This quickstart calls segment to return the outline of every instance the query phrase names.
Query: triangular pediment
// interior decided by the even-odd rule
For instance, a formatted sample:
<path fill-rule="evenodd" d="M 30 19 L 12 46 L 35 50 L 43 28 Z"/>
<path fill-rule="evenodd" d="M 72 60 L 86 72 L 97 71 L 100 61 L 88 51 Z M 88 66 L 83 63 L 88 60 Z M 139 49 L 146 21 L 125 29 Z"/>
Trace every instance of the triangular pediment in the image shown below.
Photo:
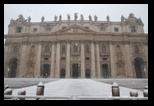
<path fill-rule="evenodd" d="M 82 33 L 80 34 L 85 33 L 90 33 L 88 34 L 97 33 L 94 31 L 78 25 L 71 25 L 63 29 L 61 29 L 55 32 L 55 33 L 60 34 L 64 34 L 71 33 L 75 34 L 76 33 Z"/>

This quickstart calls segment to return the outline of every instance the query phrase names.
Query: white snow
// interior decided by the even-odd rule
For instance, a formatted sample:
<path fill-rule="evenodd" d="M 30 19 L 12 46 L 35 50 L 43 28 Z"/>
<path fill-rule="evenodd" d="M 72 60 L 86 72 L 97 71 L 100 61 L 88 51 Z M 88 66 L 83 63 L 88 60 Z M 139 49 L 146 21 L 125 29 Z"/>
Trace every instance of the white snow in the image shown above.
<path fill-rule="evenodd" d="M 112 85 L 100 82 L 95 81 L 91 79 L 61 79 L 59 80 L 47 83 L 44 84 L 45 88 L 44 91 L 44 95 L 47 96 L 75 96 L 80 96 L 93 97 L 106 96 L 110 97 L 112 96 L 111 87 Z M 23 88 L 22 89 L 26 90 L 26 95 L 32 96 L 36 95 L 37 85 L 36 86 L 32 86 Z M 130 91 L 134 89 L 132 89 L 123 87 L 120 86 L 120 96 L 130 96 Z M 19 90 L 22 90 L 20 89 L 14 89 L 13 91 L 13 95 L 17 95 Z M 138 90 L 135 90 L 138 92 L 138 96 L 143 97 L 143 92 Z"/>

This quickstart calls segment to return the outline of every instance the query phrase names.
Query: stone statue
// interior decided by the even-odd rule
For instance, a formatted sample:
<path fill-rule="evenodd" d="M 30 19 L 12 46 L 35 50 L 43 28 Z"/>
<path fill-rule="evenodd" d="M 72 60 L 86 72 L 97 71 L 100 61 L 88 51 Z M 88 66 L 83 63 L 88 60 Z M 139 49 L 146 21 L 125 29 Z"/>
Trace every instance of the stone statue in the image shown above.
<path fill-rule="evenodd" d="M 124 16 L 122 14 L 121 19 L 122 23 L 124 20 Z"/>
<path fill-rule="evenodd" d="M 62 17 L 60 14 L 59 19 L 60 22 L 62 18 Z"/>
<path fill-rule="evenodd" d="M 78 16 L 76 15 L 79 13 L 75 13 L 74 16 L 74 20 L 77 20 Z"/>
<path fill-rule="evenodd" d="M 106 21 L 110 21 L 108 14 L 106 19 L 108 20 Z"/>
<path fill-rule="evenodd" d="M 54 21 L 57 21 L 57 16 L 55 14 Z"/>
<path fill-rule="evenodd" d="M 23 19 L 23 15 L 21 13 L 18 17 L 21 19 Z"/>
<path fill-rule="evenodd" d="M 89 17 L 89 21 L 92 21 L 92 18 L 90 14 Z"/>
<path fill-rule="evenodd" d="M 67 18 L 69 21 L 70 19 L 70 15 L 68 13 Z"/>
<path fill-rule="evenodd" d="M 140 17 L 138 20 L 139 23 L 142 23 L 142 21 Z"/>
<path fill-rule="evenodd" d="M 81 19 L 83 22 L 84 18 L 83 15 L 81 13 Z"/>
<path fill-rule="evenodd" d="M 94 19 L 96 22 L 98 18 L 95 14 Z"/>
<path fill-rule="evenodd" d="M 12 18 L 10 21 L 10 24 L 13 24 L 14 20 Z"/>
<path fill-rule="evenodd" d="M 31 17 L 29 15 L 28 20 L 29 23 L 31 21 Z"/>
<path fill-rule="evenodd" d="M 43 16 L 42 15 L 41 21 L 44 22 L 45 17 Z"/>
<path fill-rule="evenodd" d="M 129 18 L 134 18 L 134 14 L 132 13 L 130 13 L 129 16 Z"/>

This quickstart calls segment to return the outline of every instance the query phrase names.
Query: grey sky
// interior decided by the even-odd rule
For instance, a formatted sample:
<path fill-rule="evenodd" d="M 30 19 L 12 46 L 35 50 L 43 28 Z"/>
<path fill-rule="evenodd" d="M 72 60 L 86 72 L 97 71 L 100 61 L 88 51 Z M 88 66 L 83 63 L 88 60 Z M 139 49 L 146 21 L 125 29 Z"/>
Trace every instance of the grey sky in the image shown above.
<path fill-rule="evenodd" d="M 126 19 L 130 13 L 132 13 L 138 18 L 140 17 L 142 20 L 144 24 L 144 29 L 145 33 L 148 33 L 148 4 L 4 4 L 4 34 L 7 34 L 8 32 L 8 26 L 10 22 L 11 18 L 16 19 L 17 19 L 19 14 L 22 14 L 26 20 L 28 16 L 30 16 L 32 22 L 39 22 L 41 21 L 41 17 L 43 16 L 45 17 L 45 21 L 53 21 L 56 14 L 58 17 L 61 13 L 62 17 L 62 20 L 66 20 L 67 18 L 67 14 L 70 14 L 72 20 L 73 18 L 74 20 L 74 13 L 78 13 L 78 15 L 83 14 L 85 20 L 88 20 L 88 16 L 90 15 L 95 16 L 93 15 L 97 15 L 98 19 L 98 21 L 104 21 L 106 20 L 106 16 L 109 15 L 111 21 L 120 21 L 121 19 L 121 15 L 123 15 Z"/>

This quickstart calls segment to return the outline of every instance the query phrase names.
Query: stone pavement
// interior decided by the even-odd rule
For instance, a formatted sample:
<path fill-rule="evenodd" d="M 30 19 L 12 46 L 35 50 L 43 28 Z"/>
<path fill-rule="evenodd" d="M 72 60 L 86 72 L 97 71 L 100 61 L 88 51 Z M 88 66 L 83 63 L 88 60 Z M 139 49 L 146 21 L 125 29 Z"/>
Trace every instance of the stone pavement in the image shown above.
<path fill-rule="evenodd" d="M 111 87 L 113 85 L 100 82 L 90 79 L 59 79 L 61 80 L 52 81 L 54 82 L 45 83 L 44 95 L 47 96 L 90 96 L 88 97 L 97 96 L 112 96 Z M 20 89 L 25 89 L 26 91 L 26 95 L 32 96 L 36 95 L 36 93 L 37 85 L 23 88 Z M 120 96 L 129 96 L 129 93 L 132 89 L 120 86 Z M 17 95 L 19 89 L 14 89 L 13 91 L 13 95 Z M 143 96 L 143 92 L 138 90 L 138 92 L 139 96 Z"/>

